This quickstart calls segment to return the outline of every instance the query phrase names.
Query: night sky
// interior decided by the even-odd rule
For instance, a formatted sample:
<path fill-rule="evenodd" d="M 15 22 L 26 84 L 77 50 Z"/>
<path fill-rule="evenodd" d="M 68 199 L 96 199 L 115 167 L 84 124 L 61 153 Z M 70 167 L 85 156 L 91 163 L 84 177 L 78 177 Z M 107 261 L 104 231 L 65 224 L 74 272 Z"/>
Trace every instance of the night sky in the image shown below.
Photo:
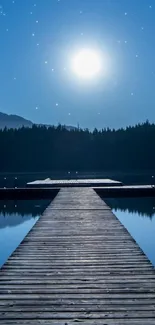
<path fill-rule="evenodd" d="M 117 128 L 135 124 L 146 120 L 155 121 L 155 1 L 140 0 L 17 0 L 0 0 L 0 111 L 10 114 L 20 115 L 37 123 L 77 125 L 78 123 L 82 127 L 94 128 L 111 127 Z M 89 49 L 101 54 L 103 70 L 97 75 L 90 79 L 82 79 L 74 73 L 71 64 L 73 57 L 83 49 Z"/>

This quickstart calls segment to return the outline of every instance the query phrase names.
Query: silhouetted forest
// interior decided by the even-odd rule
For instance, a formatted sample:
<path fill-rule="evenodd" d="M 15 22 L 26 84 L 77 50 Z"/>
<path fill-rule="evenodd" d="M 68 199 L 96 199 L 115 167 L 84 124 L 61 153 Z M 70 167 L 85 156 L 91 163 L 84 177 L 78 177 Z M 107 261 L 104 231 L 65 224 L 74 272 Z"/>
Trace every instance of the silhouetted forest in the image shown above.
<path fill-rule="evenodd" d="M 155 168 L 155 124 L 150 124 L 147 120 L 145 123 L 123 129 L 116 130 L 106 129 L 98 130 L 96 129 L 92 132 L 87 129 L 77 129 L 69 131 L 63 126 L 54 127 L 33 126 L 32 128 L 8 129 L 0 130 L 0 172 L 26 172 L 49 171 L 111 171 L 135 171 L 146 170 Z"/>

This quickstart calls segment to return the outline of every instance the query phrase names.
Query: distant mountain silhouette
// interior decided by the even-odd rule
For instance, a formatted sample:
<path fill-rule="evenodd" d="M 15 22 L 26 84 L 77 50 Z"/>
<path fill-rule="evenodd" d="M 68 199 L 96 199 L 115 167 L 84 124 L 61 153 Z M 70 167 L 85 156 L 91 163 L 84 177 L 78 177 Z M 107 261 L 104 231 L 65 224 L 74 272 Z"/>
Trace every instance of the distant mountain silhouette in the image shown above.
<path fill-rule="evenodd" d="M 8 129 L 14 128 L 12 129 L 18 129 L 22 127 L 27 127 L 31 128 L 34 124 L 34 123 L 29 120 L 26 119 L 20 116 L 16 115 L 11 115 L 0 112 L 0 129 L 4 129 L 6 127 Z M 70 131 L 70 130 L 74 130 L 77 129 L 76 127 L 72 126 L 65 126 L 66 129 Z M 36 124 L 38 126 L 46 126 L 47 128 L 51 126 L 51 125 L 40 124 Z"/>
<path fill-rule="evenodd" d="M 33 123 L 31 121 L 24 119 L 24 118 L 17 115 L 10 115 L 0 112 L 0 129 L 4 129 L 5 127 L 9 129 L 11 128 L 18 129 L 24 126 L 25 127 L 32 127 Z"/>

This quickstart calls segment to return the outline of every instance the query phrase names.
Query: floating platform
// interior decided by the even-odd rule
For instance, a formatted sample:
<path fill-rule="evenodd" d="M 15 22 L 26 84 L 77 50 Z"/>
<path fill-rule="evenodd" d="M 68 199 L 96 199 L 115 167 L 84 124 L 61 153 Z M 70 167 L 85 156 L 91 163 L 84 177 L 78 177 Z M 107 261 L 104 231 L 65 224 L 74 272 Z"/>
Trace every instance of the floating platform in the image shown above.
<path fill-rule="evenodd" d="M 122 182 L 109 179 L 82 179 L 56 180 L 51 180 L 49 177 L 48 179 L 42 180 L 38 180 L 31 182 L 27 183 L 27 187 L 36 187 L 34 188 L 41 187 L 45 188 L 48 187 L 91 187 L 98 186 L 96 187 L 103 186 L 121 186 L 122 184 Z"/>
<path fill-rule="evenodd" d="M 0 324 L 7 325 L 51 325 L 73 325 L 77 324 L 88 325 L 155 325 L 155 270 L 138 245 L 102 199 L 90 188 L 62 188 L 58 194 L 20 245 L 2 268 L 0 272 Z"/>

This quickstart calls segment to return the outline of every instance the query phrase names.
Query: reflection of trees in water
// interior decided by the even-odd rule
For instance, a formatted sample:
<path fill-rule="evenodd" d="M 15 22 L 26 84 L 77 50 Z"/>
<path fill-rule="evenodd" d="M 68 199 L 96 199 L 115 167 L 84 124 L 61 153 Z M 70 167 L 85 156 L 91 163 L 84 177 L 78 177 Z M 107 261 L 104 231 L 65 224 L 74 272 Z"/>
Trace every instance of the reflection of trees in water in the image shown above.
<path fill-rule="evenodd" d="M 20 201 L 0 201 L 0 228 L 15 226 L 29 220 L 33 217 L 34 218 L 41 215 L 49 204 L 50 204 L 51 200 L 22 200 Z"/>
<path fill-rule="evenodd" d="M 137 213 L 141 215 L 142 216 L 148 217 L 152 219 L 152 218 L 155 213 L 155 198 L 153 197 L 149 197 L 151 198 L 122 198 L 104 199 L 104 200 L 112 209 L 124 211 L 128 211 L 132 213 Z"/>
<path fill-rule="evenodd" d="M 0 229 L 6 228 L 9 227 L 9 228 L 11 227 L 15 227 L 20 225 L 24 223 L 25 222 L 29 221 L 33 219 L 32 224 L 36 219 L 37 221 L 37 216 L 32 216 L 31 214 L 23 216 L 20 216 L 22 215 L 15 213 L 17 214 L 11 214 L 11 215 L 6 213 L 2 218 L 0 215 Z"/>

